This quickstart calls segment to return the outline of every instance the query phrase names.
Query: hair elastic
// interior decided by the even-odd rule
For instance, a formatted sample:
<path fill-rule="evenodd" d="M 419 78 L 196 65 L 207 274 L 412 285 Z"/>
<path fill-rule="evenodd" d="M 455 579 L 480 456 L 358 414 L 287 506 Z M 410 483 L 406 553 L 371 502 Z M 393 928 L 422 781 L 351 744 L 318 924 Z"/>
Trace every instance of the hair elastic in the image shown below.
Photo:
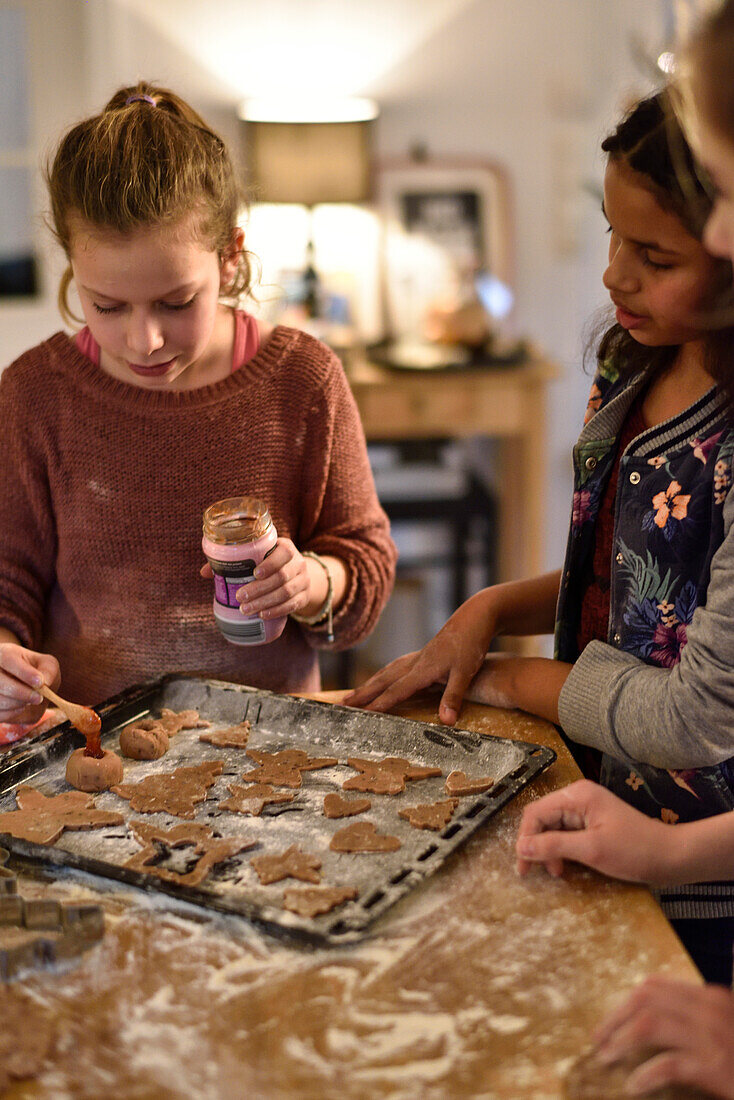
<path fill-rule="evenodd" d="M 125 105 L 129 105 L 136 101 L 146 102 L 155 108 L 157 106 L 156 101 L 150 96 L 146 94 L 133 94 L 128 97 L 125 102 Z"/>

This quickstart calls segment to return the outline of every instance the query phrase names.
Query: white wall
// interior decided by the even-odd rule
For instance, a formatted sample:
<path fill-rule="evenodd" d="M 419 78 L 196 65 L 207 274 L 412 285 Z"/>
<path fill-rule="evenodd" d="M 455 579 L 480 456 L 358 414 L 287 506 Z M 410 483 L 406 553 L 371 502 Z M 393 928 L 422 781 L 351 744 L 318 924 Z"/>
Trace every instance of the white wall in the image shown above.
<path fill-rule="evenodd" d="M 26 348 L 61 327 L 56 304 L 56 287 L 63 265 L 45 227 L 44 217 L 47 207 L 40 167 L 60 131 L 86 112 L 85 84 L 86 54 L 84 44 L 82 10 L 77 0 L 16 0 L 8 6 L 20 7 L 26 12 L 28 40 L 31 46 L 29 61 L 30 93 L 30 137 L 33 161 L 37 167 L 34 189 L 34 221 L 41 262 L 41 294 L 38 299 L 9 301 L 0 304 L 0 369 Z M 0 43 L 0 64 L 2 57 L 2 43 Z"/>
<path fill-rule="evenodd" d="M 333 33 L 358 13 L 381 32 L 370 40 L 385 43 L 387 66 L 372 65 L 361 86 L 346 90 L 375 96 L 383 107 L 377 130 L 377 155 L 405 154 L 419 140 L 436 156 L 459 154 L 490 158 L 505 164 L 513 187 L 516 252 L 516 330 L 534 338 L 564 370 L 551 395 L 551 452 L 537 459 L 545 468 L 548 507 L 547 566 L 558 565 L 563 551 L 569 507 L 570 473 L 569 452 L 581 419 L 589 382 L 580 372 L 581 333 L 588 316 L 605 300 L 600 279 L 604 264 L 605 240 L 598 202 L 583 187 L 602 178 L 597 145 L 631 95 L 647 91 L 650 83 L 633 58 L 632 37 L 650 51 L 663 42 L 665 0 L 421 0 L 339 0 Z M 300 22 L 310 13 L 322 17 L 331 0 L 166 0 L 143 5 L 134 0 L 23 0 L 31 16 L 34 141 L 40 156 L 67 124 L 99 107 L 115 87 L 143 75 L 171 84 L 192 100 L 233 143 L 238 139 L 234 107 L 247 88 L 248 58 L 262 58 L 276 26 L 285 46 L 289 28 L 298 38 Z M 62 265 L 57 257 L 48 261 L 41 301 L 0 306 L 0 357 L 3 363 L 60 326 L 54 305 L 56 280 Z M 217 12 L 222 16 L 222 58 L 235 56 L 239 69 L 213 66 L 210 39 L 198 57 L 196 15 L 208 32 L 217 27 Z M 419 37 L 410 47 L 409 18 L 422 12 Z M 235 9 L 241 20 L 241 30 L 230 21 Z M 55 256 L 44 234 L 44 252 Z M 397 32 L 390 39 L 391 11 Z M 172 16 L 169 34 L 163 18 Z M 358 58 L 359 41 L 350 45 Z"/>

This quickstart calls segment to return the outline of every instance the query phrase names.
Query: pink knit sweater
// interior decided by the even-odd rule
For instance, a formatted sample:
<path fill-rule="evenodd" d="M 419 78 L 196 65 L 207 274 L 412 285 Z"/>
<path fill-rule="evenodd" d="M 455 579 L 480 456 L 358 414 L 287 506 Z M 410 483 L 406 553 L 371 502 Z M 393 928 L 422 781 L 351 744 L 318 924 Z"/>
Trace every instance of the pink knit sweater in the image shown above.
<path fill-rule="evenodd" d="M 64 695 L 94 705 L 129 686 L 175 671 L 196 672 L 279 691 L 316 690 L 320 683 L 315 649 L 326 644 L 323 626 L 310 628 L 289 620 L 281 638 L 265 646 L 240 648 L 225 641 L 212 621 L 212 583 L 201 578 L 201 516 L 208 503 L 243 493 L 266 500 L 280 535 L 291 537 L 298 547 L 341 557 L 349 566 L 350 586 L 334 620 L 337 649 L 352 646 L 371 632 L 391 590 L 396 558 L 387 520 L 377 500 L 356 405 L 337 357 L 318 340 L 280 325 L 252 359 L 219 383 L 193 390 L 158 392 L 128 385 L 104 374 L 60 332 L 24 354 L 0 375 L 0 419 L 3 457 L 0 484 L 0 622 L 31 648 L 53 653 L 60 662 Z"/>

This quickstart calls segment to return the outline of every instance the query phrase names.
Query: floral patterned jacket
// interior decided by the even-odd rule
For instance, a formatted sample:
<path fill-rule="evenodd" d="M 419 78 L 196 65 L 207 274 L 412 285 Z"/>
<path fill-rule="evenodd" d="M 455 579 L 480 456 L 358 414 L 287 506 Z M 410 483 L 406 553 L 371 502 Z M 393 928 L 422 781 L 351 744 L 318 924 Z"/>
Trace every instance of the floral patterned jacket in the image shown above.
<path fill-rule="evenodd" d="M 594 546 L 594 530 L 601 495 L 614 463 L 619 435 L 629 408 L 645 382 L 644 373 L 621 381 L 613 364 L 604 364 L 593 385 L 585 426 L 574 450 L 574 486 L 573 509 L 557 614 L 556 657 L 575 664 L 559 697 L 559 720 L 572 749 L 574 741 L 603 751 L 601 782 L 638 809 L 671 823 L 687 821 L 734 809 L 734 425 L 726 418 L 723 396 L 715 387 L 679 415 L 638 435 L 621 456 L 614 521 L 609 623 L 606 640 L 593 641 L 579 654 L 576 643 L 585 570 Z M 661 903 L 670 917 L 734 915 L 734 883 L 692 885 L 661 893 Z"/>

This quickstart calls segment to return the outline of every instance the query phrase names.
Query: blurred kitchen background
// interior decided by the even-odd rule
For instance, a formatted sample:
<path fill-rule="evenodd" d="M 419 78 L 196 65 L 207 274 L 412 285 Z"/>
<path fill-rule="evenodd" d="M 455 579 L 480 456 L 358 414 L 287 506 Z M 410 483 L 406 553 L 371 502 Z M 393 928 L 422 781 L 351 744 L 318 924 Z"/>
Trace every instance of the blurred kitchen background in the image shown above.
<path fill-rule="evenodd" d="M 601 281 L 607 244 L 600 207 L 603 164 L 598 145 L 625 107 L 661 81 L 675 36 L 705 0 L 0 0 L 0 369 L 26 348 L 61 327 L 55 298 L 63 261 L 46 228 L 41 165 L 64 128 L 101 107 L 115 88 L 143 77 L 171 86 L 196 106 L 235 150 L 254 203 L 244 217 L 248 246 L 263 262 L 255 309 L 268 318 L 308 327 L 341 353 L 365 422 L 378 489 L 392 520 L 401 558 L 397 590 L 374 636 L 356 654 L 324 664 L 327 684 L 345 684 L 429 638 L 466 594 L 492 580 L 558 567 L 564 551 L 571 487 L 570 451 L 581 423 L 590 381 L 582 372 L 583 333 L 606 300 Z"/>

